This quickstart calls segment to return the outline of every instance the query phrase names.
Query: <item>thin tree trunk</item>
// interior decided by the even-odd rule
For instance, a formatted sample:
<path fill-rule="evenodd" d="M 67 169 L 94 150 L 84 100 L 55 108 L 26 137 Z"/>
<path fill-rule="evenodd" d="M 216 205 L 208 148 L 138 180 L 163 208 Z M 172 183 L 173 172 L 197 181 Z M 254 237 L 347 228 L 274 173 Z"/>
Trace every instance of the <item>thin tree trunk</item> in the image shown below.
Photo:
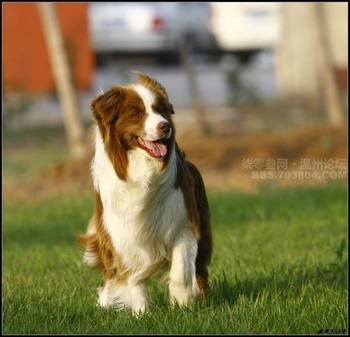
<path fill-rule="evenodd" d="M 319 61 L 319 72 L 322 94 L 328 116 L 329 122 L 335 126 L 339 126 L 343 124 L 343 115 L 340 92 L 337 84 L 333 67 L 333 61 L 331 55 L 331 45 L 327 33 L 327 23 L 325 19 L 325 9 L 322 3 L 313 4 L 315 18 L 317 25 L 317 29 L 319 44 L 319 53 L 318 57 Z"/>
<path fill-rule="evenodd" d="M 71 152 L 74 157 L 82 157 L 86 152 L 83 140 L 83 129 L 79 114 L 78 102 L 72 79 L 72 75 L 70 70 L 64 45 L 63 39 L 56 12 L 54 3 L 44 2 L 39 2 L 38 6 L 41 17 L 43 29 L 49 55 L 51 65 L 60 102 L 63 112 L 63 118 L 68 144 Z"/>
<path fill-rule="evenodd" d="M 195 74 L 190 58 L 190 50 L 187 39 L 185 37 L 181 39 L 180 53 L 182 61 L 185 66 L 186 72 L 188 78 L 190 93 L 194 107 L 196 113 L 199 126 L 202 134 L 207 136 L 211 134 L 211 129 L 209 124 L 206 119 L 204 105 L 200 96 L 197 82 L 196 81 Z"/>
<path fill-rule="evenodd" d="M 316 44 L 315 37 L 315 33 L 316 27 L 312 13 L 313 8 L 311 3 L 291 3 L 287 2 L 279 5 L 281 23 L 280 28 L 280 37 L 277 49 L 277 67 L 278 83 L 280 94 L 286 98 L 305 97 L 316 97 L 318 93 L 317 69 L 314 58 L 316 57 L 317 53 L 315 49 Z"/>

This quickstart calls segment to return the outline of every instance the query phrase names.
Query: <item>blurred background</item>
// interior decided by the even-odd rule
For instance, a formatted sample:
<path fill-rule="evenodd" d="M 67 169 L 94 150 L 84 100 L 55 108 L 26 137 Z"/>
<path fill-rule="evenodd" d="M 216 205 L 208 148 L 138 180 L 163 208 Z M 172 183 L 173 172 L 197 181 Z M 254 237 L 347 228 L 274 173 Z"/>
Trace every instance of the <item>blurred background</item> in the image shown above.
<path fill-rule="evenodd" d="M 106 333 L 231 333 L 346 333 L 348 319 L 347 220 L 348 29 L 348 2 L 274 2 L 197 3 L 185 2 L 144 3 L 62 2 L 2 2 L 3 126 L 3 256 L 4 332 L 9 334 Z M 134 70 L 146 73 L 164 85 L 174 106 L 177 142 L 189 158 L 200 170 L 206 185 L 213 229 L 214 251 L 210 272 L 210 290 L 206 301 L 187 312 L 167 310 L 166 289 L 156 282 L 149 285 L 154 310 L 152 315 L 134 322 L 127 313 L 96 310 L 96 286 L 102 285 L 101 275 L 86 269 L 75 237 L 84 231 L 93 212 L 94 198 L 90 167 L 93 150 L 93 122 L 90 104 L 94 97 L 111 86 L 135 82 Z"/>
<path fill-rule="evenodd" d="M 111 85 L 129 83 L 136 80 L 132 70 L 141 71 L 156 79 L 165 86 L 176 111 L 175 116 L 179 143 L 193 162 L 199 166 L 208 185 L 214 188 L 234 187 L 251 190 L 263 185 L 275 185 L 324 184 L 334 180 L 346 181 L 347 172 L 347 138 L 348 6 L 347 2 L 311 3 L 270 3 L 266 2 L 204 3 L 154 3 L 106 3 L 100 2 L 80 3 L 8 3 L 3 3 L 3 110 L 5 195 L 31 197 L 35 194 L 66 188 L 77 183 L 89 183 L 89 162 L 92 152 L 92 124 L 90 103 L 100 90 L 108 89 Z M 276 165 L 278 159 L 288 163 L 282 169 L 291 173 L 268 177 L 259 173 L 274 170 L 277 174 L 281 168 Z M 13 187 L 20 183 L 20 190 Z"/>

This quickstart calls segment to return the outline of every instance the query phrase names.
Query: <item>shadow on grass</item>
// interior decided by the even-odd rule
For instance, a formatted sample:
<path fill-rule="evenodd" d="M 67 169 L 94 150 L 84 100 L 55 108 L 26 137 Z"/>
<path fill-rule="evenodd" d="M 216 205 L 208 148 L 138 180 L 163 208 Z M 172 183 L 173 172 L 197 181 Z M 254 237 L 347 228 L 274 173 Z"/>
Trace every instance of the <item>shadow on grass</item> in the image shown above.
<path fill-rule="evenodd" d="M 226 277 L 224 272 L 222 278 L 214 279 L 211 284 L 210 290 L 208 294 L 207 301 L 215 305 L 220 305 L 225 304 L 233 305 L 238 301 L 240 297 L 245 297 L 253 302 L 264 293 L 269 296 L 272 293 L 279 294 L 279 296 L 287 296 L 300 294 L 303 287 L 308 286 L 314 287 L 318 285 L 325 285 L 337 287 L 342 289 L 346 289 L 347 281 L 347 260 L 338 260 L 333 263 L 319 265 L 306 269 L 302 266 L 298 265 L 290 266 L 282 265 L 275 269 L 268 275 L 264 275 L 258 276 L 253 279 L 247 278 L 248 279 L 229 281 Z"/>

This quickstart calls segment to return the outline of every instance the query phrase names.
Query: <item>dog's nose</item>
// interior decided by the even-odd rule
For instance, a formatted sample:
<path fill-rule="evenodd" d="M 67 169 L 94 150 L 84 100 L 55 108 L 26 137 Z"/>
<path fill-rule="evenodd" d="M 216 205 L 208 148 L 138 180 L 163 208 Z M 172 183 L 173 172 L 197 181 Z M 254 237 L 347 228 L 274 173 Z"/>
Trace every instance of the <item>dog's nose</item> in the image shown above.
<path fill-rule="evenodd" d="M 169 130 L 171 126 L 172 125 L 168 122 L 161 122 L 158 124 L 158 128 L 159 130 L 162 134 L 166 134 Z"/>

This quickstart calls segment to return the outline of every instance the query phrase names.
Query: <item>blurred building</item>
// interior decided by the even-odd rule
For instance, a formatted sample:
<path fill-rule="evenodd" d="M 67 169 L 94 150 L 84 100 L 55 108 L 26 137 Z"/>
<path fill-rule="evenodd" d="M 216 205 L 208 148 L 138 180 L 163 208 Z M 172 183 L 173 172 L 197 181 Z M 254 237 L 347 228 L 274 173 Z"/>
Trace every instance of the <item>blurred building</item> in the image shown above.
<path fill-rule="evenodd" d="M 12 3 L 8 2 L 3 4 L 3 80 L 5 93 L 13 91 L 19 91 L 29 93 L 43 93 L 52 92 L 55 87 L 53 75 L 51 70 L 40 18 L 39 11 L 36 3 Z M 73 71 L 73 79 L 75 84 L 78 89 L 85 90 L 89 89 L 92 84 L 94 69 L 94 56 L 91 50 L 88 28 L 87 15 L 88 3 L 67 3 L 61 2 L 56 4 L 57 15 L 60 23 L 70 64 Z"/>

